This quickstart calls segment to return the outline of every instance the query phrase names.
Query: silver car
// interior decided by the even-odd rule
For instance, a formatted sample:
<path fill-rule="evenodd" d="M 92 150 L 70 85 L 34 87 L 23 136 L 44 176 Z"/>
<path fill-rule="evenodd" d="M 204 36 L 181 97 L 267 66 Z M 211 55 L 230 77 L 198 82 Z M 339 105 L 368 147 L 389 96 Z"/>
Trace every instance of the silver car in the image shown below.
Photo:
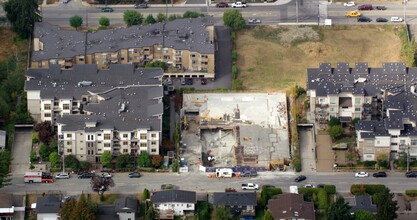
<path fill-rule="evenodd" d="M 69 173 L 59 173 L 54 177 L 57 179 L 69 179 L 70 177 Z"/>

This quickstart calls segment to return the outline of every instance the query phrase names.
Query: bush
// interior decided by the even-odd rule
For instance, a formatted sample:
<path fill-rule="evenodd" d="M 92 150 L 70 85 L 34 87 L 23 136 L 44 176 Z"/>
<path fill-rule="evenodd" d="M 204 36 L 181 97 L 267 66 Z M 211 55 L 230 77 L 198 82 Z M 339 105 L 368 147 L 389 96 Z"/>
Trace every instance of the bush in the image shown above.
<path fill-rule="evenodd" d="M 200 12 L 192 11 L 187 11 L 183 14 L 183 18 L 195 18 L 202 17 L 205 15 L 201 13 Z"/>
<path fill-rule="evenodd" d="M 237 79 L 232 79 L 232 89 L 235 90 L 242 90 L 243 88 L 243 82 L 241 80 Z"/>
<path fill-rule="evenodd" d="M 376 166 L 374 165 L 378 163 L 375 161 L 364 161 L 363 164 L 365 167 L 373 167 Z"/>
<path fill-rule="evenodd" d="M 314 194 L 315 194 L 321 189 L 315 188 L 298 188 L 298 193 L 303 195 L 304 196 L 304 200 L 309 201 L 315 201 L 313 200 Z"/>
<path fill-rule="evenodd" d="M 319 189 L 317 193 L 317 205 L 319 209 L 327 209 L 328 205 L 328 199 L 327 194 L 325 190 L 326 189 Z"/>
<path fill-rule="evenodd" d="M 237 32 L 233 31 L 231 33 L 231 38 L 233 42 L 236 40 L 236 33 Z"/>
<path fill-rule="evenodd" d="M 352 185 L 351 186 L 351 193 L 354 195 L 362 195 L 366 194 L 373 195 L 381 192 L 386 188 L 385 185 L 379 184 L 354 184 Z"/>
<path fill-rule="evenodd" d="M 260 202 L 259 202 L 262 207 L 265 207 L 267 204 L 268 200 L 274 197 L 275 195 L 282 194 L 282 190 L 279 188 L 264 188 L 263 190 L 262 188 L 261 195 Z"/>
<path fill-rule="evenodd" d="M 328 124 L 331 128 L 331 126 L 341 125 L 340 120 L 338 118 L 334 117 L 330 117 L 330 119 L 328 123 Z"/>
<path fill-rule="evenodd" d="M 298 158 L 300 157 L 294 157 L 292 161 L 292 165 L 294 166 L 296 172 L 301 172 L 302 168 L 300 159 Z"/>
<path fill-rule="evenodd" d="M 237 60 L 237 51 L 235 50 L 233 50 L 231 55 L 233 63 L 234 62 L 238 61 Z"/>
<path fill-rule="evenodd" d="M 408 196 L 412 197 L 416 197 L 417 195 L 417 190 L 405 190 L 405 194 Z"/>
<path fill-rule="evenodd" d="M 232 79 L 237 79 L 238 70 L 236 66 L 234 64 L 232 67 Z"/>
<path fill-rule="evenodd" d="M 325 190 L 327 194 L 331 195 L 336 193 L 336 189 L 335 185 L 326 185 L 324 186 L 324 190 Z"/>

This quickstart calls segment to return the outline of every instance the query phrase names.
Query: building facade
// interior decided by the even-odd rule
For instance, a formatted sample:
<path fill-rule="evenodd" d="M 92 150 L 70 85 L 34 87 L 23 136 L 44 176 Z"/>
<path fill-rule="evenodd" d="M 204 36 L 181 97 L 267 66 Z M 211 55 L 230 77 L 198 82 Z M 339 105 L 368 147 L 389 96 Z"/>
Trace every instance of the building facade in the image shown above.
<path fill-rule="evenodd" d="M 28 110 L 37 121 L 49 121 L 57 127 L 59 151 L 65 155 L 74 155 L 82 161 L 98 162 L 100 157 L 105 151 L 109 151 L 114 156 L 125 154 L 137 155 L 141 152 L 147 152 L 152 155 L 158 155 L 161 139 L 163 104 L 162 70 L 158 68 L 142 69 L 135 69 L 132 64 L 112 64 L 108 70 L 98 70 L 96 65 L 83 64 L 85 65 L 77 65 L 72 69 L 62 70 L 59 65 L 53 65 L 46 69 L 29 69 L 26 75 L 26 82 L 25 87 L 28 99 Z"/>
<path fill-rule="evenodd" d="M 165 190 L 161 191 L 154 192 L 151 196 L 151 200 L 155 210 L 158 210 L 160 219 L 173 219 L 174 215 L 179 216 L 190 216 L 194 215 L 195 205 L 197 202 L 196 192 L 191 191 L 177 190 Z"/>
<path fill-rule="evenodd" d="M 333 69 L 329 63 L 321 63 L 319 68 L 308 69 L 308 86 L 307 91 L 310 98 L 310 107 L 309 118 L 319 123 L 326 122 L 332 117 L 339 118 L 342 123 L 349 123 L 356 118 L 360 120 L 355 126 L 357 138 L 356 148 L 362 160 L 377 160 L 379 155 L 396 156 L 405 153 L 409 155 L 411 159 L 417 159 L 417 130 L 416 126 L 417 118 L 417 68 L 407 68 L 404 63 L 384 63 L 382 68 L 368 68 L 367 63 L 358 63 L 351 69 L 347 63 L 340 63 Z"/>
<path fill-rule="evenodd" d="M 31 68 L 47 68 L 51 65 L 58 64 L 64 69 L 70 69 L 77 64 L 96 64 L 99 69 L 108 69 L 111 64 L 134 64 L 137 68 L 148 62 L 159 61 L 165 62 L 169 67 L 165 74 L 168 77 L 195 77 L 214 78 L 215 70 L 214 47 L 215 42 L 213 20 L 210 16 L 193 19 L 179 19 L 172 21 L 141 26 L 135 26 L 90 32 L 81 32 L 73 30 L 64 30 L 56 26 L 42 22 L 35 24 L 31 62 Z"/>

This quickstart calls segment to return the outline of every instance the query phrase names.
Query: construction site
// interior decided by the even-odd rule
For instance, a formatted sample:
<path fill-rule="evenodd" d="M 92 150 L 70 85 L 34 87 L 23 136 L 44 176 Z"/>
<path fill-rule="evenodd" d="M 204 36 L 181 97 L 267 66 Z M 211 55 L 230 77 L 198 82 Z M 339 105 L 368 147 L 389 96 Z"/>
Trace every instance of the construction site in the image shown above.
<path fill-rule="evenodd" d="M 182 126 L 182 144 L 180 152 L 182 158 L 186 160 L 191 170 L 197 169 L 197 164 L 206 167 L 237 167 L 244 166 L 263 169 L 276 169 L 289 161 L 290 153 L 288 133 L 288 118 L 286 97 L 285 93 L 191 93 L 183 95 L 183 107 L 181 112 Z"/>

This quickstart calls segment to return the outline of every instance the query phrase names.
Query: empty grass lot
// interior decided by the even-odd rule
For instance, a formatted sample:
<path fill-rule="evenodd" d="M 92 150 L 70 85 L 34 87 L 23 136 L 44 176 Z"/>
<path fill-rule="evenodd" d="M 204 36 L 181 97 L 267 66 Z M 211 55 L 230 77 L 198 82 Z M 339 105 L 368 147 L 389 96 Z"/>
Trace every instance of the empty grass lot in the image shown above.
<path fill-rule="evenodd" d="M 383 62 L 404 62 L 400 54 L 401 46 L 401 42 L 398 34 L 400 26 L 394 25 L 354 25 L 350 26 L 324 27 L 316 28 L 318 27 L 303 27 L 317 34 L 311 33 L 306 34 L 297 30 L 292 30 L 295 34 L 287 34 L 290 28 L 298 28 L 296 27 L 282 27 L 278 30 L 268 26 L 254 28 L 241 31 L 237 34 L 235 47 L 237 50 L 238 56 L 237 65 L 239 69 L 238 79 L 242 80 L 244 89 L 257 90 L 277 90 L 286 89 L 296 84 L 305 87 L 306 83 L 306 72 L 307 68 L 317 68 L 320 62 L 331 62 L 333 67 L 337 62 L 348 62 L 352 68 L 356 62 L 368 62 L 369 67 L 381 67 Z M 294 36 L 298 33 L 301 36 L 308 36 L 307 39 L 298 39 L 288 43 L 288 36 Z"/>

